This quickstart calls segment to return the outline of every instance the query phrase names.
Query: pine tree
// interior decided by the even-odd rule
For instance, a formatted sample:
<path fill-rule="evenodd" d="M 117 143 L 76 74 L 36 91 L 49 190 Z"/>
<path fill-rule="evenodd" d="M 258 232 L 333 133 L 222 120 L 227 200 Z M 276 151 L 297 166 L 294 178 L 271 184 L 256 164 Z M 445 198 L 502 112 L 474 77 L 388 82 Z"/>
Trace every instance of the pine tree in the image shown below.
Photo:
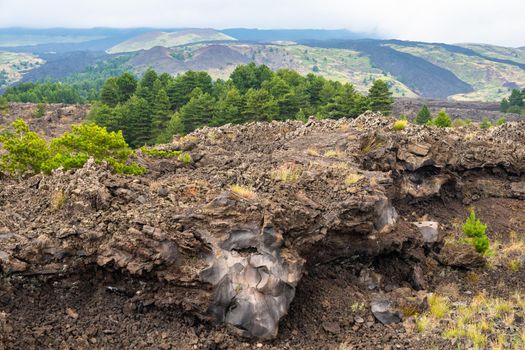
<path fill-rule="evenodd" d="M 389 115 L 392 109 L 393 102 L 392 93 L 389 89 L 387 83 L 382 80 L 375 80 L 372 86 L 369 90 L 368 99 L 369 97 L 371 110 L 374 111 L 380 112 L 385 115 Z"/>
<path fill-rule="evenodd" d="M 432 118 L 431 114 L 427 106 L 425 105 L 423 105 L 423 106 L 418 113 L 414 121 L 414 123 L 420 125 L 424 125 L 428 123 Z"/>
<path fill-rule="evenodd" d="M 101 101 L 105 104 L 112 107 L 116 106 L 119 102 L 120 100 L 119 93 L 119 89 L 117 83 L 117 79 L 115 78 L 109 78 L 105 83 L 102 88 L 101 93 Z"/>
<path fill-rule="evenodd" d="M 161 134 L 166 127 L 168 123 L 171 118 L 171 108 L 168 96 L 164 89 L 160 88 L 157 92 L 155 96 L 153 107 L 152 129 L 152 133 L 154 136 Z"/>
<path fill-rule="evenodd" d="M 146 99 L 133 95 L 126 104 L 124 112 L 126 116 L 126 123 L 127 125 L 124 131 L 125 138 L 129 145 L 134 148 L 150 143 L 152 137 L 151 133 L 152 113 L 150 105 Z"/>
<path fill-rule="evenodd" d="M 241 113 L 242 113 L 244 107 L 244 103 L 243 98 L 238 89 L 233 86 L 226 94 L 224 97 L 217 102 L 214 117 L 210 123 L 210 125 L 214 126 L 218 126 L 223 125 L 230 123 L 237 124 L 242 123 L 244 120 Z"/>
<path fill-rule="evenodd" d="M 507 98 L 503 98 L 500 104 L 500 111 L 506 113 L 508 111 L 509 107 L 509 102 Z"/>
<path fill-rule="evenodd" d="M 136 92 L 137 96 L 142 98 L 152 105 L 154 102 L 156 91 L 162 84 L 159 82 L 157 73 L 152 69 L 148 69 L 144 74 L 138 85 Z"/>
<path fill-rule="evenodd" d="M 509 104 L 510 106 L 514 106 L 523 107 L 524 105 L 524 100 L 523 96 L 519 90 L 515 89 L 513 89 L 511 94 L 509 98 Z"/>
<path fill-rule="evenodd" d="M 125 72 L 116 79 L 116 83 L 118 88 L 119 102 L 122 103 L 126 102 L 135 92 L 137 87 L 137 81 L 133 75 L 129 73 Z"/>
<path fill-rule="evenodd" d="M 181 121 L 184 126 L 184 131 L 188 133 L 202 126 L 204 126 L 211 121 L 214 116 L 215 106 L 215 100 L 209 93 L 205 93 L 199 88 L 195 88 L 188 103 L 181 107 L 178 114 L 180 115 Z"/>
<path fill-rule="evenodd" d="M 433 124 L 438 127 L 444 128 L 449 127 L 452 125 L 452 122 L 450 118 L 447 113 L 443 110 L 441 110 L 438 114 L 436 118 L 433 120 Z"/>
<path fill-rule="evenodd" d="M 270 121 L 274 119 L 278 116 L 279 112 L 279 108 L 277 102 L 273 97 L 267 90 L 263 89 L 258 90 L 250 89 L 245 95 L 245 103 L 244 107 L 243 116 L 246 121 Z"/>

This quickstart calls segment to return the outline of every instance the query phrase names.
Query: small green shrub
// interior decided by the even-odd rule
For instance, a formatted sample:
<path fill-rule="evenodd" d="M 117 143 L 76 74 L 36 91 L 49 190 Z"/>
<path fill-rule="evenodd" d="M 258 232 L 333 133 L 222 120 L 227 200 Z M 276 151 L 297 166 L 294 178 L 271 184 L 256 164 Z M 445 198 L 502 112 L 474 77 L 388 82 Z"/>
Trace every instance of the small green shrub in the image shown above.
<path fill-rule="evenodd" d="M 37 134 L 31 131 L 23 120 L 17 119 L 12 125 L 10 129 L 0 134 L 0 140 L 6 153 L 0 157 L 0 169 L 15 175 L 22 175 L 29 171 L 49 173 L 53 170 L 61 167 L 65 170 L 82 167 L 91 156 L 99 163 L 103 161 L 107 162 L 117 173 L 136 174 L 143 174 L 145 169 L 136 164 L 127 164 L 128 159 L 133 153 L 125 141 L 121 132 L 108 132 L 105 128 L 92 124 L 73 125 L 71 132 L 67 132 L 48 143 Z"/>
<path fill-rule="evenodd" d="M 461 127 L 467 125 L 467 124 L 464 120 L 460 118 L 457 118 L 452 121 L 452 127 Z"/>
<path fill-rule="evenodd" d="M 0 96 L 0 112 L 4 112 L 8 110 L 9 108 L 8 100 L 4 96 Z"/>
<path fill-rule="evenodd" d="M 401 119 L 403 120 L 398 120 L 394 123 L 393 128 L 394 130 L 399 131 L 404 130 L 408 124 L 408 121 L 405 119 Z"/>
<path fill-rule="evenodd" d="M 6 152 L 0 156 L 0 170 L 15 175 L 23 175 L 30 171 L 38 173 L 42 170 L 42 164 L 50 157 L 49 148 L 45 140 L 36 133 L 31 131 L 26 123 L 22 119 L 17 119 L 12 123 L 10 128 L 0 133 L 0 141 L 3 145 L 3 148 Z"/>
<path fill-rule="evenodd" d="M 173 158 L 177 157 L 177 160 L 185 164 L 189 164 L 193 161 L 191 157 L 187 152 L 183 152 L 179 150 L 162 150 L 155 148 L 142 147 L 141 150 L 146 155 L 157 158 Z"/>
<path fill-rule="evenodd" d="M 447 113 L 443 110 L 441 110 L 433 121 L 433 125 L 443 128 L 450 127 L 452 124 L 452 122 L 450 118 Z"/>
<path fill-rule="evenodd" d="M 142 147 L 141 150 L 143 153 L 149 156 L 157 158 L 171 158 L 180 156 L 183 152 L 179 150 L 162 150 L 155 148 Z"/>
<path fill-rule="evenodd" d="M 491 124 L 490 120 L 486 117 L 485 116 L 480 124 L 480 128 L 483 129 L 488 129 L 492 127 L 492 122 Z"/>
<path fill-rule="evenodd" d="M 505 124 L 507 122 L 505 117 L 503 117 L 499 118 L 496 122 L 496 125 L 499 126 Z"/>
<path fill-rule="evenodd" d="M 178 156 L 178 161 L 179 161 L 185 164 L 189 164 L 193 161 L 189 153 L 184 152 Z"/>
<path fill-rule="evenodd" d="M 476 218 L 474 210 L 472 210 L 468 218 L 465 223 L 462 227 L 464 235 L 468 237 L 478 253 L 483 254 L 489 249 L 490 243 L 488 238 L 486 234 L 487 225 L 483 224 L 480 220 Z"/>
<path fill-rule="evenodd" d="M 33 116 L 35 118 L 40 118 L 44 116 L 46 111 L 45 109 L 45 105 L 43 103 L 39 103 L 37 106 L 36 110 L 34 111 Z"/>

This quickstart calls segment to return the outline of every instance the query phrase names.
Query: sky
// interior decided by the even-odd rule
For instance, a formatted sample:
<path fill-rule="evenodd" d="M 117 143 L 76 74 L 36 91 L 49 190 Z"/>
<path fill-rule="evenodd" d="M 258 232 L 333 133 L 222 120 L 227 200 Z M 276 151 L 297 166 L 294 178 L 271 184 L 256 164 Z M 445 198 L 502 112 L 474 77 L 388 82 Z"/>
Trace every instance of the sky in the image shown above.
<path fill-rule="evenodd" d="M 209 27 L 218 29 L 236 27 L 261 28 L 302 28 L 347 29 L 360 32 L 374 33 L 385 38 L 453 43 L 477 42 L 511 46 L 525 46 L 525 0 L 315 0 L 127 0 L 0 0 L 0 27 L 22 26 L 27 27 L 61 27 L 86 28 L 99 26 L 112 27 L 158 27 L 169 28 L 192 27 Z"/>

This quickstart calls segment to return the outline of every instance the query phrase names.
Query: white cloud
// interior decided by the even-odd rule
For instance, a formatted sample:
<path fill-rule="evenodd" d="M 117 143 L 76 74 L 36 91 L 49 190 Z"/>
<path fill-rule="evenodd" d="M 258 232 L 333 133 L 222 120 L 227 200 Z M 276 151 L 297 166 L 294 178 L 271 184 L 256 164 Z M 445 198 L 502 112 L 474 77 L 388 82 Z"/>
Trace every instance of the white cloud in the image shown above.
<path fill-rule="evenodd" d="M 386 37 L 413 40 L 448 42 L 482 42 L 513 46 L 525 46 L 525 26 L 521 23 L 525 9 L 525 0 L 358 0 L 267 0 L 263 1 L 249 0 L 90 0 L 0 0 L 0 26 L 61 27 L 92 27 L 96 26 L 123 27 L 149 26 L 154 27 L 211 27 L 218 28 L 237 27 L 280 28 L 347 28 L 354 31 L 377 32 Z"/>

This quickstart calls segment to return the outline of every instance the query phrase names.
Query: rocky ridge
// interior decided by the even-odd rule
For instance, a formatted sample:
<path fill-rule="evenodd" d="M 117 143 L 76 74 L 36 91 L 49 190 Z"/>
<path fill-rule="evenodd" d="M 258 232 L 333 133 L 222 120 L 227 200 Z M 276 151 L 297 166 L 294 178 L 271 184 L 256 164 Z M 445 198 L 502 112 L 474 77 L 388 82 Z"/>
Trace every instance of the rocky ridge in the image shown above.
<path fill-rule="evenodd" d="M 172 159 L 156 159 L 137 153 L 137 161 L 150 170 L 142 177 L 115 176 L 106 166 L 90 162 L 82 169 L 67 172 L 57 171 L 51 176 L 36 175 L 20 180 L 0 177 L 0 267 L 4 281 L 14 278 L 41 278 L 45 276 L 66 276 L 93 267 L 126 275 L 159 287 L 133 291 L 130 302 L 139 304 L 151 299 L 155 305 L 173 305 L 206 320 L 224 322 L 231 325 L 235 333 L 251 338 L 270 339 L 277 337 L 279 321 L 286 315 L 303 275 L 313 266 L 341 259 L 368 260 L 383 256 L 398 259 L 396 278 L 407 282 L 416 290 L 423 289 L 436 264 L 463 265 L 449 246 L 440 254 L 443 242 L 433 223 L 415 225 L 397 213 L 396 206 L 425 201 L 435 197 L 460 199 L 465 203 L 488 197 L 525 199 L 525 142 L 524 122 L 509 123 L 489 130 L 473 128 L 441 129 L 410 125 L 403 131 L 392 131 L 394 119 L 368 113 L 353 120 L 260 123 L 202 129 L 159 148 L 184 150 L 191 154 L 194 163 L 186 166 Z M 390 300 L 382 294 L 373 308 L 382 319 L 398 319 L 398 313 L 389 314 Z M 374 276 L 363 276 L 363 281 L 373 284 Z M 472 257 L 472 252 L 463 252 L 463 256 Z"/>

